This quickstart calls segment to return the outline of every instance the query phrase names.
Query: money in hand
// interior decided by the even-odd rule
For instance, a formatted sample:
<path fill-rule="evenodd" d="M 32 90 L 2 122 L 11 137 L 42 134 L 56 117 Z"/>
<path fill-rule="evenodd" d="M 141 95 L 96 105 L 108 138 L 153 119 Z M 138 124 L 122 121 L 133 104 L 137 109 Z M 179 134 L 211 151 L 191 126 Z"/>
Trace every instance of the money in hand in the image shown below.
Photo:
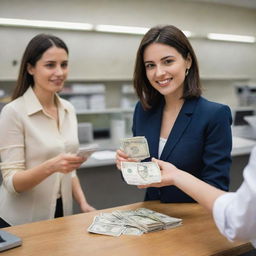
<path fill-rule="evenodd" d="M 143 136 L 136 136 L 138 137 L 126 138 L 121 141 L 121 147 L 126 154 L 131 158 L 138 160 L 142 160 L 147 158 L 150 157 L 148 145 L 146 138 Z"/>
<path fill-rule="evenodd" d="M 89 144 L 81 148 L 79 148 L 79 150 L 77 152 L 77 156 L 86 157 L 87 157 L 87 158 L 91 156 L 91 154 L 98 150 L 99 147 L 98 144 Z"/>
<path fill-rule="evenodd" d="M 123 177 L 125 180 L 127 184 L 134 185 L 142 185 L 154 183 L 162 181 L 161 180 L 161 173 L 158 165 L 154 162 L 121 162 L 121 169 Z"/>

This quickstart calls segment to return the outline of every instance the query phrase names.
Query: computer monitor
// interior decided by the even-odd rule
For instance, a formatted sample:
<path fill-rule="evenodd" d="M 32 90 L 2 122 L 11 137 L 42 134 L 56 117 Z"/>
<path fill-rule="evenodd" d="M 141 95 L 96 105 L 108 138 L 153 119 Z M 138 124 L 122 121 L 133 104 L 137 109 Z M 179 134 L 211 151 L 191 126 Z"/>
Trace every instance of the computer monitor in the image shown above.
<path fill-rule="evenodd" d="M 248 122 L 243 118 L 246 116 L 251 116 L 255 115 L 255 111 L 254 108 L 238 108 L 233 111 L 233 125 L 235 126 L 248 125 Z"/>

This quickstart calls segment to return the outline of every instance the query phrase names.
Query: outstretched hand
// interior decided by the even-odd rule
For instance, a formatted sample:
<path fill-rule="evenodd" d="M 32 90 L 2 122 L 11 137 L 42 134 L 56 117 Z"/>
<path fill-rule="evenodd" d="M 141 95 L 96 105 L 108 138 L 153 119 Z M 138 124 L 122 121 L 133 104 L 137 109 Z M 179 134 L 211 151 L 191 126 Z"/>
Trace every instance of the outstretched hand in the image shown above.
<path fill-rule="evenodd" d="M 146 185 L 139 185 L 138 188 L 159 187 L 162 187 L 170 185 L 174 185 L 174 177 L 179 171 L 176 167 L 168 162 L 167 162 L 153 158 L 152 157 L 152 161 L 158 164 L 159 167 L 161 172 L 161 182 L 148 184 Z"/>
<path fill-rule="evenodd" d="M 51 172 L 51 173 L 58 172 L 64 173 L 68 173 L 80 167 L 83 162 L 87 160 L 87 158 L 78 156 L 73 154 L 65 153 L 63 153 L 49 160 L 48 161 L 48 167 Z"/>

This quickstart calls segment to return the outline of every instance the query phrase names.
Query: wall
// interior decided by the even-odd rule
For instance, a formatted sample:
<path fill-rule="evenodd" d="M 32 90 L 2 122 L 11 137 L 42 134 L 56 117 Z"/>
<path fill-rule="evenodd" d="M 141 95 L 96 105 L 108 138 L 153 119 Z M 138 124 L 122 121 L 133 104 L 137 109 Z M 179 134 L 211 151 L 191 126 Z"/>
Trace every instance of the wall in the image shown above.
<path fill-rule="evenodd" d="M 192 3 L 188 1 L 176 1 L 166 0 L 156 1 L 150 0 L 132 1 L 105 0 L 91 1 L 81 1 L 77 0 L 71 1 L 40 1 L 26 0 L 21 3 L 17 0 L 1 0 L 0 5 L 0 17 L 12 18 L 45 19 L 62 21 L 85 22 L 96 24 L 128 25 L 149 27 L 159 24 L 173 24 L 184 30 L 189 30 L 203 36 L 208 32 L 229 33 L 251 35 L 256 35 L 256 11 L 243 8 L 232 7 L 223 5 Z M 5 80 L 16 78 L 18 66 L 12 66 L 12 60 L 20 60 L 24 48 L 30 38 L 40 32 L 51 32 L 63 38 L 69 46 L 70 50 L 71 70 L 70 79 L 106 79 L 110 80 L 123 79 L 130 79 L 132 75 L 135 55 L 141 36 L 108 34 L 104 33 L 88 32 L 54 31 L 40 30 L 21 28 L 12 28 L 0 27 L 1 46 L 0 79 Z M 203 39 L 190 39 L 198 56 L 202 78 L 215 78 L 250 79 L 256 77 L 255 69 L 256 63 L 256 44 L 251 44 L 216 42 Z M 215 17 L 218 12 L 218 18 Z"/>

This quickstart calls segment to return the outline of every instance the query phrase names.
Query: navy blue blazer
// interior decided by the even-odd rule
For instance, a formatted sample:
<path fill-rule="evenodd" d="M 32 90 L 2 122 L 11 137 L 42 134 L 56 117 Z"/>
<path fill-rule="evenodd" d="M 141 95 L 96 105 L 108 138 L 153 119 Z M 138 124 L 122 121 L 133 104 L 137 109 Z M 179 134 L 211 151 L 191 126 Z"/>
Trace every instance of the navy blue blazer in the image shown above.
<path fill-rule="evenodd" d="M 172 163 L 178 168 L 188 172 L 202 180 L 216 187 L 227 191 L 229 184 L 229 173 L 231 162 L 232 136 L 231 131 L 231 126 L 232 120 L 230 108 L 228 106 L 217 103 L 211 102 L 202 97 L 191 99 L 185 101 L 170 133 L 165 146 L 160 157 L 158 154 L 160 132 L 164 102 L 155 108 L 145 111 L 140 102 L 137 103 L 133 118 L 133 136 L 145 136 L 148 142 L 150 152 L 150 156 Z M 193 199 L 174 186 L 166 186 L 161 188 L 148 188 L 146 192 L 145 200 L 159 200 L 162 202 L 194 202 Z M 144 160 L 150 162 L 150 158 Z"/>

